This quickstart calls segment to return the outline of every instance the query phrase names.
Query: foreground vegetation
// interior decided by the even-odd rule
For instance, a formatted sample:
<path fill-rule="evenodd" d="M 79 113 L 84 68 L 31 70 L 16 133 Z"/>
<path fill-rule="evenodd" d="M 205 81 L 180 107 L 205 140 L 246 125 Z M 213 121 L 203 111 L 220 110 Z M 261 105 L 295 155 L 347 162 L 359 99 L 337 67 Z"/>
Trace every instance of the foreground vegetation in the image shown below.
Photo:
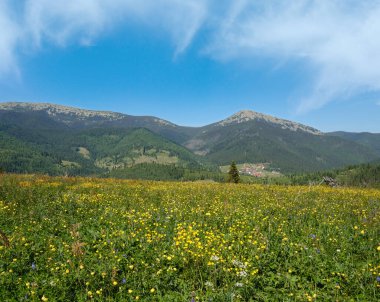
<path fill-rule="evenodd" d="M 107 179 L 61 178 L 33 176 L 0 175 L 0 229 L 3 233 L 0 238 L 0 301 L 249 301 L 378 301 L 380 297 L 380 190 L 318 187 L 247 185 L 132 181 Z"/>
<path fill-rule="evenodd" d="M 340 186 L 356 187 L 371 188 L 380 188 L 380 161 L 358 165 L 352 165 L 345 168 L 326 171 L 322 171 L 311 173 L 285 175 L 278 177 L 255 179 L 246 179 L 246 182 L 267 183 L 271 184 L 294 185 L 301 185 L 320 184 L 324 177 L 330 177 L 336 180 L 337 184 Z"/>

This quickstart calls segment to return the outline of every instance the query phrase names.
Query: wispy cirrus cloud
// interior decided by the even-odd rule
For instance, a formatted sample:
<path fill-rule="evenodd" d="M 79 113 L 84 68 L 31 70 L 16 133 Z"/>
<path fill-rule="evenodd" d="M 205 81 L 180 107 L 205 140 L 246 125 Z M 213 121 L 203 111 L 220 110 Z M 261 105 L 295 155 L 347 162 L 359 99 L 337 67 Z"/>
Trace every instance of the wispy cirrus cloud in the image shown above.
<path fill-rule="evenodd" d="M 294 60 L 307 67 L 312 83 L 306 83 L 312 88 L 299 101 L 298 112 L 305 112 L 321 107 L 334 100 L 347 98 L 369 92 L 380 93 L 380 17 L 380 2 L 376 0 L 295 0 L 291 1 L 279 0 L 264 1 L 254 0 L 148 0 L 144 1 L 130 0 L 25 0 L 16 6 L 12 0 L 0 0 L 0 74 L 5 74 L 18 69 L 18 57 L 22 51 L 37 51 L 47 44 L 52 44 L 58 47 L 66 47 L 72 44 L 92 45 L 99 37 L 129 22 L 133 22 L 165 33 L 173 44 L 173 55 L 178 56 L 186 50 L 200 30 L 207 37 L 198 51 L 217 60 L 259 60 L 266 58 L 280 62 Z"/>
<path fill-rule="evenodd" d="M 298 109 L 299 113 L 318 108 L 335 99 L 344 99 L 356 94 L 371 91 L 380 91 L 380 1 L 352 1 L 330 0 L 326 1 L 296 0 L 294 1 L 239 1 L 238 11 L 233 14 L 233 22 L 228 21 L 222 31 L 216 34 L 213 43 L 208 46 L 208 52 L 212 55 L 220 58 L 229 59 L 239 58 L 242 54 L 253 58 L 268 57 L 280 60 L 295 59 L 303 64 L 307 64 L 313 75 L 314 81 L 312 90 L 301 99 Z"/>
<path fill-rule="evenodd" d="M 0 75 L 3 73 L 18 73 L 17 60 L 17 45 L 21 35 L 21 30 L 18 24 L 12 21 L 12 13 L 9 9 L 7 1 L 1 0 L 0 3 Z"/>
<path fill-rule="evenodd" d="M 32 0 L 26 0 L 25 5 L 25 25 L 30 36 L 35 44 L 39 46 L 45 41 L 61 45 L 71 42 L 76 42 L 88 44 L 99 36 L 115 27 L 124 25 L 127 20 L 143 24 L 167 32 L 175 45 L 175 52 L 179 54 L 190 44 L 193 37 L 206 17 L 207 7 L 207 1 L 184 0 L 148 0 L 144 1 L 126 0 Z"/>
<path fill-rule="evenodd" d="M 38 51 L 46 45 L 51 44 L 61 47 L 66 47 L 73 44 L 80 44 L 86 46 L 90 46 L 101 36 L 108 33 L 113 29 L 124 25 L 129 22 L 133 22 L 149 27 L 153 30 L 159 30 L 165 32 L 174 45 L 174 55 L 177 56 L 186 50 L 195 35 L 207 17 L 209 1 L 185 0 L 147 0 L 143 1 L 129 0 L 22 0 L 16 4 L 11 0 L 0 0 L 0 75 L 7 73 L 17 68 L 17 58 L 20 52 Z"/>

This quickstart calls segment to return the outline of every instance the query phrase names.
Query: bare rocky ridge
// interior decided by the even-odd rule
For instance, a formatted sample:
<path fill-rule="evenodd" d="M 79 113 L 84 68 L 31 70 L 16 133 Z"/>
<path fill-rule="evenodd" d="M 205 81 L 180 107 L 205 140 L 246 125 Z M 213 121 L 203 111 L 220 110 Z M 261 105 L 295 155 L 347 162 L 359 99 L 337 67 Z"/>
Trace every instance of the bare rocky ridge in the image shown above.
<path fill-rule="evenodd" d="M 318 130 L 314 128 L 297 123 L 287 120 L 282 119 L 256 112 L 248 110 L 242 110 L 231 116 L 217 123 L 217 125 L 221 126 L 225 126 L 231 124 L 237 123 L 237 124 L 246 122 L 254 120 L 260 120 L 265 121 L 271 123 L 280 125 L 282 129 L 287 129 L 293 131 L 302 131 L 310 133 L 316 135 L 322 135 L 323 133 Z"/>
<path fill-rule="evenodd" d="M 47 103 L 36 103 L 14 102 L 10 102 L 6 103 L 0 103 L 0 110 L 24 110 L 39 111 L 44 110 L 50 115 L 55 116 L 58 114 L 75 115 L 79 118 L 83 118 L 100 117 L 111 119 L 119 119 L 123 118 L 123 114 L 113 112 L 105 111 L 101 111 L 87 110 L 71 107 L 53 104 Z"/>
<path fill-rule="evenodd" d="M 101 111 L 82 109 L 61 105 L 46 103 L 38 103 L 16 102 L 8 102 L 6 103 L 0 103 L 0 110 L 17 110 L 46 111 L 50 116 L 65 115 L 74 115 L 79 119 L 100 118 L 115 121 L 131 116 L 125 114 L 108 111 Z M 302 131 L 317 135 L 322 135 L 323 133 L 314 128 L 287 120 L 278 118 L 268 115 L 248 110 L 242 110 L 223 120 L 215 124 L 219 126 L 224 126 L 236 123 L 238 124 L 255 120 L 260 120 L 279 125 L 283 129 L 287 129 L 293 131 Z M 159 125 L 166 126 L 176 127 L 177 125 L 162 119 L 154 117 L 153 121 Z"/>
<path fill-rule="evenodd" d="M 111 121 L 118 121 L 131 116 L 125 114 L 109 111 L 100 111 L 83 109 L 60 105 L 48 103 L 38 103 L 16 102 L 8 102 L 6 103 L 0 103 L 0 110 L 19 110 L 23 111 L 27 110 L 34 111 L 45 111 L 51 116 L 65 115 L 68 116 L 74 116 L 78 119 L 83 120 L 94 118 L 100 118 Z M 176 125 L 172 123 L 162 119 L 153 117 L 153 121 L 160 125 L 169 126 L 175 127 Z"/>

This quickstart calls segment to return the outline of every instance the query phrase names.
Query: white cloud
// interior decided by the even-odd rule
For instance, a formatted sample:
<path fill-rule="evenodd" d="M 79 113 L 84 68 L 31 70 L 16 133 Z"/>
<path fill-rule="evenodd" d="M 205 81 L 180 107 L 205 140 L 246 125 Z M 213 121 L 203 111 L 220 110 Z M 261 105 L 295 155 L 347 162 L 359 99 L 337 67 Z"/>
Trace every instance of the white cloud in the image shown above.
<path fill-rule="evenodd" d="M 128 0 L 27 0 L 25 17 L 26 27 L 30 32 L 32 40 L 39 47 L 44 40 L 60 45 L 65 45 L 75 39 L 87 45 L 91 45 L 91 41 L 99 36 L 103 32 L 121 24 L 125 21 L 135 21 L 168 32 L 175 43 L 176 53 L 181 53 L 187 48 L 205 17 L 207 1 L 183 0 L 147 0 L 141 1 Z"/>
<path fill-rule="evenodd" d="M 315 1 L 307 0 L 295 0 L 293 1 L 244 1 L 244 7 L 239 8 L 238 16 L 234 15 L 234 22 L 228 22 L 221 32 L 216 33 L 214 41 L 208 48 L 208 52 L 218 58 L 231 59 L 239 57 L 243 54 L 254 57 L 269 57 L 281 60 L 288 59 L 295 59 L 307 64 L 315 77 L 312 91 L 302 99 L 298 108 L 298 112 L 305 112 L 322 106 L 334 99 L 344 99 L 356 94 L 371 91 L 380 91 L 380 1 L 324 0 Z"/>
<path fill-rule="evenodd" d="M 333 100 L 347 98 L 364 92 L 380 92 L 380 2 L 376 0 L 292 0 L 273 0 L 269 1 L 253 0 L 60 0 L 23 0 L 16 8 L 13 0 L 0 0 L 0 76 L 17 69 L 17 57 L 21 51 L 36 51 L 50 43 L 62 48 L 72 44 L 93 45 L 98 37 L 128 22 L 132 22 L 166 33 L 174 45 L 173 55 L 178 56 L 186 50 L 199 30 L 203 29 L 208 41 L 204 43 L 202 51 L 213 58 L 225 60 L 271 58 L 279 61 L 294 60 L 308 67 L 314 78 L 311 91 L 299 102 L 298 112 L 304 112 L 320 107 Z"/>
<path fill-rule="evenodd" d="M 8 1 L 6 0 L 0 0 L 0 73 L 9 73 L 13 74 L 18 73 L 16 54 L 17 42 L 19 39 L 20 34 L 20 30 L 17 24 L 12 21 L 11 16 L 11 11 L 9 10 Z"/>
<path fill-rule="evenodd" d="M 6 74 L 11 70 L 17 69 L 17 55 L 21 50 L 25 52 L 37 51 L 49 43 L 63 48 L 75 43 L 85 46 L 91 46 L 97 38 L 118 26 L 122 26 L 125 22 L 134 22 L 166 33 L 173 43 L 174 47 L 174 57 L 185 51 L 200 27 L 205 20 L 209 1 L 187 0 L 76 0 L 21 0 L 16 7 L 12 0 L 0 0 L 0 74 Z"/>

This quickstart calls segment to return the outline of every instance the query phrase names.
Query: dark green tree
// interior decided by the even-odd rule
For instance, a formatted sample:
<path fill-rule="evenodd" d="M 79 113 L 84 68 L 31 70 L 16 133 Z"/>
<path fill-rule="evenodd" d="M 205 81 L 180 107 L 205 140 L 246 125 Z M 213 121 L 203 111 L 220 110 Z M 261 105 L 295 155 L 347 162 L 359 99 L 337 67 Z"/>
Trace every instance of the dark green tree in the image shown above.
<path fill-rule="evenodd" d="M 233 161 L 230 166 L 230 168 L 228 174 L 229 174 L 228 178 L 228 182 L 237 183 L 241 182 L 240 181 L 239 171 L 238 170 L 235 161 Z"/>

